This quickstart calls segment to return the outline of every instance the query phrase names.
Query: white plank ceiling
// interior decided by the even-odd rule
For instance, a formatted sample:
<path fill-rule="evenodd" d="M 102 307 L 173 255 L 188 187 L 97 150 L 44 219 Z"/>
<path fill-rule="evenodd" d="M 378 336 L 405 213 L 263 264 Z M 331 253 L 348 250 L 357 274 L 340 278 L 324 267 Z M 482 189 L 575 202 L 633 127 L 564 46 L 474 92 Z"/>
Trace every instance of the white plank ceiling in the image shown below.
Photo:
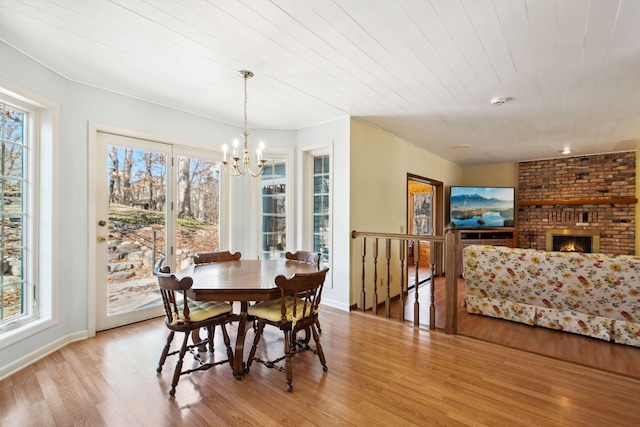
<path fill-rule="evenodd" d="M 640 142 L 640 0 L 169 0 L 0 0 L 0 40 L 29 56 L 68 79 L 242 126 L 242 81 L 236 71 L 249 68 L 257 76 L 248 82 L 248 122 L 250 128 L 299 129 L 350 115 L 463 166 L 557 157 L 566 146 L 579 155 L 639 149 Z M 505 105 L 491 107 L 491 98 L 507 97 Z"/>

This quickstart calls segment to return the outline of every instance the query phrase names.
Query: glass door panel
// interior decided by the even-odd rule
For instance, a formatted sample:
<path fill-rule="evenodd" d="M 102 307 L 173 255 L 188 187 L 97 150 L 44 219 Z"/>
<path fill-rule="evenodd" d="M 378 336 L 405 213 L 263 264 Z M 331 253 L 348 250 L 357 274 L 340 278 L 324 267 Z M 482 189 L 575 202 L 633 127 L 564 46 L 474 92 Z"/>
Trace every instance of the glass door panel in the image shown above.
<path fill-rule="evenodd" d="M 163 144 L 108 134 L 99 134 L 100 153 L 105 157 L 99 160 L 102 167 L 97 168 L 103 191 L 98 195 L 97 254 L 97 284 L 98 303 L 97 329 L 101 330 L 150 318 L 162 314 L 161 299 L 158 290 L 157 280 L 152 273 L 154 266 L 160 266 L 172 258 L 172 253 L 167 254 L 169 230 L 167 216 L 168 192 L 167 171 L 170 147 Z"/>
<path fill-rule="evenodd" d="M 208 159 L 178 155 L 176 159 L 177 171 L 177 211 L 176 238 L 177 242 L 176 259 L 176 268 L 181 269 L 193 264 L 193 255 L 199 252 L 219 250 L 220 177 L 220 162 Z"/>

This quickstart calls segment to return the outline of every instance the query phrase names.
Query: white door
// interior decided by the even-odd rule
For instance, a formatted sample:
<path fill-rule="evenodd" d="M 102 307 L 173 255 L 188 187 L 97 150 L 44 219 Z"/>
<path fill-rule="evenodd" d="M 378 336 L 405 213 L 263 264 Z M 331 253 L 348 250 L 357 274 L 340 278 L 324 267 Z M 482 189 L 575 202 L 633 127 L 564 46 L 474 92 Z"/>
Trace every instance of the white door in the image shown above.
<path fill-rule="evenodd" d="M 154 267 L 170 266 L 172 272 L 192 264 L 193 255 L 198 252 L 220 250 L 220 162 L 212 152 L 97 131 L 95 149 L 95 215 L 96 259 L 95 272 L 96 330 L 103 330 L 163 315 L 157 281 L 152 272 Z"/>
<path fill-rule="evenodd" d="M 163 313 L 157 282 L 152 272 L 154 266 L 167 261 L 174 266 L 171 249 L 175 246 L 172 241 L 173 231 L 169 213 L 172 201 L 169 195 L 173 194 L 171 175 L 171 145 L 106 133 L 98 132 L 96 148 L 96 232 L 96 330 L 103 330 L 159 316 Z"/>

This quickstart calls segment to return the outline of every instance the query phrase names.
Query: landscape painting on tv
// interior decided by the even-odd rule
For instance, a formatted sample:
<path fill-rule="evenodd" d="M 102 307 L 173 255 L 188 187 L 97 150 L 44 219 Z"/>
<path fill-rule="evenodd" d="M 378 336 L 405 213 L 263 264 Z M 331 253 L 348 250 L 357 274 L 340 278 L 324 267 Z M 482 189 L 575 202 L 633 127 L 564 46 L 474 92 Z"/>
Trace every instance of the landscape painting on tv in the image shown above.
<path fill-rule="evenodd" d="M 451 220 L 459 227 L 475 228 L 484 227 L 514 227 L 514 189 L 503 187 L 451 187 L 450 209 L 451 215 Z"/>

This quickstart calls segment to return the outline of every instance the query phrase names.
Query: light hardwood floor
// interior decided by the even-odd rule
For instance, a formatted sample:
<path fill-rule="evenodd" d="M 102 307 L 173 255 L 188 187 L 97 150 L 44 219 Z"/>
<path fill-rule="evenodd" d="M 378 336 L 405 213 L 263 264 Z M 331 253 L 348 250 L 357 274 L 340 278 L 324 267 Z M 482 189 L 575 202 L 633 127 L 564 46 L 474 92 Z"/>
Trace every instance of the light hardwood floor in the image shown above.
<path fill-rule="evenodd" d="M 0 426 L 68 426 L 72 425 L 115 426 L 207 425 L 216 426 L 325 426 L 342 425 L 365 426 L 457 426 L 640 426 L 640 380 L 459 336 L 449 336 L 359 312 L 349 313 L 325 307 L 321 313 L 323 331 L 322 341 L 330 371 L 324 374 L 316 356 L 306 352 L 293 360 L 293 393 L 285 392 L 285 375 L 257 364 L 243 381 L 234 380 L 228 365 L 182 377 L 175 398 L 169 398 L 170 364 L 161 375 L 154 370 L 167 332 L 160 318 L 100 333 L 95 338 L 73 343 L 0 382 Z M 263 339 L 270 354 L 281 350 L 281 334 L 269 327 Z M 223 357 L 221 341 L 217 343 L 216 357 Z"/>
<path fill-rule="evenodd" d="M 458 279 L 458 334 L 464 336 L 562 360 L 640 379 L 640 348 L 612 343 L 589 337 L 538 327 L 534 327 L 491 317 L 468 314 L 462 305 L 465 289 L 464 279 Z M 444 330 L 444 278 L 440 277 L 436 279 L 436 327 Z M 424 285 L 420 291 L 421 306 L 420 311 L 420 323 L 424 328 L 428 328 L 429 312 L 428 302 L 429 300 L 428 291 Z M 409 323 L 413 322 L 413 303 L 415 299 L 412 292 L 405 299 L 405 317 Z M 397 317 L 397 305 L 392 305 L 392 316 Z M 384 308 L 377 313 L 384 314 Z"/>

